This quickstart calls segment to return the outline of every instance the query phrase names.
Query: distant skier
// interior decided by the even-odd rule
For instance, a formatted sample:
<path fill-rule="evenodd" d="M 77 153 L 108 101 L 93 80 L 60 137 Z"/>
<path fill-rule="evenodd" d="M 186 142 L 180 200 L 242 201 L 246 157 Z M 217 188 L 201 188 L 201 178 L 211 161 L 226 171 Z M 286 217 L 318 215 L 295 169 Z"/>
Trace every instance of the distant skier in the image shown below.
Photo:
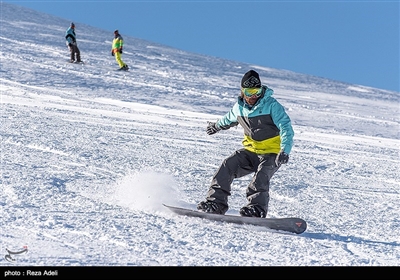
<path fill-rule="evenodd" d="M 114 38 L 112 44 L 111 55 L 114 56 L 120 68 L 119 70 L 123 70 L 127 71 L 129 69 L 128 65 L 123 62 L 121 56 L 121 55 L 123 51 L 123 39 L 118 30 L 115 30 L 114 33 Z"/>
<path fill-rule="evenodd" d="M 258 217 L 265 218 L 268 210 L 270 180 L 281 165 L 288 162 L 293 143 L 294 132 L 292 127 L 291 121 L 284 108 L 276 99 L 272 97 L 273 90 L 262 84 L 257 71 L 251 70 L 243 75 L 241 82 L 241 93 L 232 109 L 215 123 L 209 122 L 206 130 L 207 134 L 211 135 L 219 131 L 228 129 L 239 124 L 244 128 L 244 138 L 242 142 L 244 147 L 236 151 L 230 156 L 226 158 L 213 177 L 205 201 L 199 203 L 197 207 L 200 211 L 218 214 L 225 214 L 228 209 L 228 197 L 231 193 L 231 184 L 235 178 L 239 178 L 254 173 L 253 177 L 247 188 L 246 193 L 248 204 L 240 209 L 240 216 Z"/>
<path fill-rule="evenodd" d="M 66 37 L 66 43 L 70 51 L 70 61 L 71 63 L 78 62 L 76 63 L 81 63 L 80 51 L 77 45 L 76 38 L 75 28 L 75 24 L 73 22 L 69 25 L 71 26 L 66 30 L 66 34 L 65 39 Z"/>

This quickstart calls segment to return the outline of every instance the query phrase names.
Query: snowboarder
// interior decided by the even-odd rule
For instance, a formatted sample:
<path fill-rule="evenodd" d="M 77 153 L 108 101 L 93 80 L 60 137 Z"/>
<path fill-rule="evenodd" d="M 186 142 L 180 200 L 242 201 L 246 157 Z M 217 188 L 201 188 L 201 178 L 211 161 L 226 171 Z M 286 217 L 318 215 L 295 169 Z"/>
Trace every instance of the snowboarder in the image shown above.
<path fill-rule="evenodd" d="M 123 62 L 121 56 L 121 55 L 123 51 L 123 39 L 118 30 L 115 30 L 114 33 L 114 38 L 112 44 L 111 55 L 114 56 L 120 68 L 119 70 L 123 70 L 127 71 L 129 69 L 128 65 Z"/>
<path fill-rule="evenodd" d="M 70 51 L 70 61 L 71 63 L 78 62 L 76 63 L 81 63 L 80 51 L 77 45 L 76 39 L 75 26 L 75 25 L 72 21 L 70 25 L 70 26 L 66 31 L 66 37 L 65 35 L 66 40 L 66 44 Z"/>
<path fill-rule="evenodd" d="M 276 99 L 272 97 L 273 90 L 262 84 L 258 73 L 250 69 L 242 78 L 240 95 L 231 110 L 216 122 L 209 122 L 206 130 L 207 134 L 211 135 L 222 130 L 228 129 L 239 124 L 244 128 L 244 134 L 243 147 L 224 160 L 212 179 L 207 195 L 206 200 L 199 203 L 197 209 L 204 212 L 219 214 L 225 214 L 228 209 L 228 197 L 231 193 L 231 184 L 235 178 L 239 178 L 254 173 L 253 177 L 246 190 L 247 204 L 239 210 L 240 216 L 258 217 L 265 218 L 268 210 L 270 180 L 281 165 L 288 162 L 293 143 L 294 132 L 292 127 L 291 121 L 284 108 Z"/>

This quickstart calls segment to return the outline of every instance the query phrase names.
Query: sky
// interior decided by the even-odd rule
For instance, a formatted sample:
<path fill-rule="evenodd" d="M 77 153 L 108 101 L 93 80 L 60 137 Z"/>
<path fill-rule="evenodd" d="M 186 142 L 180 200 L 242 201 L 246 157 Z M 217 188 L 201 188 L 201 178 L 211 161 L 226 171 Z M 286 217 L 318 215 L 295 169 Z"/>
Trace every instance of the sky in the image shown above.
<path fill-rule="evenodd" d="M 10 0 L 5 2 L 13 3 L 67 19 L 76 23 L 78 39 L 87 36 L 79 29 L 79 22 L 109 31 L 108 36 L 112 38 L 114 29 L 118 29 L 121 34 L 143 39 L 191 52 L 274 68 L 287 70 L 345 82 L 400 92 L 400 1 L 394 1 L 128 1 L 63 1 L 59 0 L 39 1 L 18 1 Z"/>
<path fill-rule="evenodd" d="M 275 267 L 283 267 L 278 275 L 291 277 L 293 271 L 285 267 L 399 267 L 400 263 L 400 187 L 399 132 L 400 118 L 397 93 L 353 84 L 349 84 L 277 69 L 185 52 L 127 36 L 127 44 L 135 43 L 137 50 L 123 52 L 123 59 L 133 67 L 127 72 L 116 71 L 119 67 L 108 51 L 112 39 L 104 40 L 107 30 L 82 25 L 82 33 L 90 34 L 79 44 L 87 53 L 85 64 L 68 63 L 68 49 L 56 40 L 69 20 L 46 15 L 3 3 L 1 47 L 12 44 L 13 52 L 1 50 L 0 85 L 1 138 L 0 231 L 0 270 L 22 272 L 56 266 L 60 278 L 68 272 L 65 268 L 84 267 L 91 275 L 104 276 L 105 271 L 97 267 L 133 268 L 123 273 L 111 269 L 112 274 L 131 278 L 136 267 L 249 267 L 254 274 L 254 267 L 267 268 L 266 273 Z M 210 136 L 205 132 L 207 121 L 217 120 L 231 108 L 237 99 L 241 78 L 248 69 L 255 69 L 274 91 L 274 97 L 282 104 L 290 116 L 295 133 L 294 144 L 288 163 L 279 169 L 271 180 L 269 205 L 267 217 L 299 217 L 308 222 L 306 232 L 296 235 L 253 226 L 237 225 L 178 216 L 164 207 L 162 203 L 195 209 L 197 203 L 204 200 L 213 175 L 225 158 L 242 146 L 243 130 L 240 126 Z M 251 179 L 250 175 L 233 181 L 228 214 L 237 215 L 240 208 L 246 204 L 245 191 Z M 178 278 L 191 276 L 207 278 L 206 270 L 173 275 Z M 238 270 L 224 270 L 229 279 L 234 279 Z M 40 33 L 43 25 L 47 27 L 46 36 L 33 37 Z M 25 253 L 11 255 L 15 261 L 10 260 L 8 251 Z M 321 277 L 307 269 L 307 276 Z M 154 272 L 150 269 L 144 274 L 151 277 Z"/>

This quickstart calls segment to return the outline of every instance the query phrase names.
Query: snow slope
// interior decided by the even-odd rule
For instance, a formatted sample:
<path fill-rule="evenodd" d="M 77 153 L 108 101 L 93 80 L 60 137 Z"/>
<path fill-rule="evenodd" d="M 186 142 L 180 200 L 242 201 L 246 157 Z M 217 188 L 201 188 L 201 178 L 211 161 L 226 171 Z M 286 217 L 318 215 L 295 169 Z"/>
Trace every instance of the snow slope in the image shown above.
<path fill-rule="evenodd" d="M 64 33 L 70 21 L 1 2 L 1 69 L 1 137 L 0 252 L 6 256 L 7 250 L 18 251 L 27 245 L 28 253 L 14 256 L 14 263 L 0 258 L 1 266 L 400 266 L 399 93 L 310 76 L 279 69 L 268 68 L 191 53 L 124 35 L 125 43 L 124 60 L 132 69 L 128 72 L 115 71 L 118 67 L 110 52 L 113 33 L 75 22 L 78 42 L 85 65 L 68 64 L 69 54 L 64 41 Z M 269 217 L 299 216 L 308 222 L 308 230 L 300 235 L 286 234 L 252 226 L 242 226 L 177 216 L 162 207 L 162 203 L 194 208 L 197 203 L 204 199 L 212 176 L 223 159 L 241 147 L 242 128 L 232 129 L 210 136 L 205 133 L 206 121 L 214 121 L 230 109 L 238 96 L 241 76 L 251 68 L 259 72 L 263 83 L 274 89 L 274 97 L 284 105 L 292 120 L 295 132 L 295 144 L 289 162 L 276 173 L 271 184 Z M 244 177 L 233 182 L 229 214 L 237 214 L 240 207 L 246 204 L 245 189 L 251 177 Z"/>

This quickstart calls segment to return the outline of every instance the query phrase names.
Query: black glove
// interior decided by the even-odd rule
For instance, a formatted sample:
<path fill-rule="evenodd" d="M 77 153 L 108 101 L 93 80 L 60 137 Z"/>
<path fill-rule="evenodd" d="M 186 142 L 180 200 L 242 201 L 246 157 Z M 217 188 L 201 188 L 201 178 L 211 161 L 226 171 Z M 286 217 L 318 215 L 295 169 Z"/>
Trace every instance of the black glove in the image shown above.
<path fill-rule="evenodd" d="M 70 43 L 67 44 L 69 45 L 67 46 L 72 47 L 72 44 Z"/>
<path fill-rule="evenodd" d="M 114 56 L 114 52 L 112 51 L 111 50 L 111 55 Z"/>
<path fill-rule="evenodd" d="M 210 135 L 214 134 L 219 131 L 221 130 L 217 125 L 215 122 L 208 122 L 208 125 L 206 129 L 207 134 Z"/>
<path fill-rule="evenodd" d="M 122 53 L 122 48 L 120 48 L 119 51 L 119 53 L 123 54 Z"/>
<path fill-rule="evenodd" d="M 287 163 L 289 159 L 289 155 L 284 152 L 285 151 L 280 151 L 280 152 L 276 157 L 276 158 L 275 162 L 277 166 L 281 166 L 281 164 L 285 164 Z"/>

